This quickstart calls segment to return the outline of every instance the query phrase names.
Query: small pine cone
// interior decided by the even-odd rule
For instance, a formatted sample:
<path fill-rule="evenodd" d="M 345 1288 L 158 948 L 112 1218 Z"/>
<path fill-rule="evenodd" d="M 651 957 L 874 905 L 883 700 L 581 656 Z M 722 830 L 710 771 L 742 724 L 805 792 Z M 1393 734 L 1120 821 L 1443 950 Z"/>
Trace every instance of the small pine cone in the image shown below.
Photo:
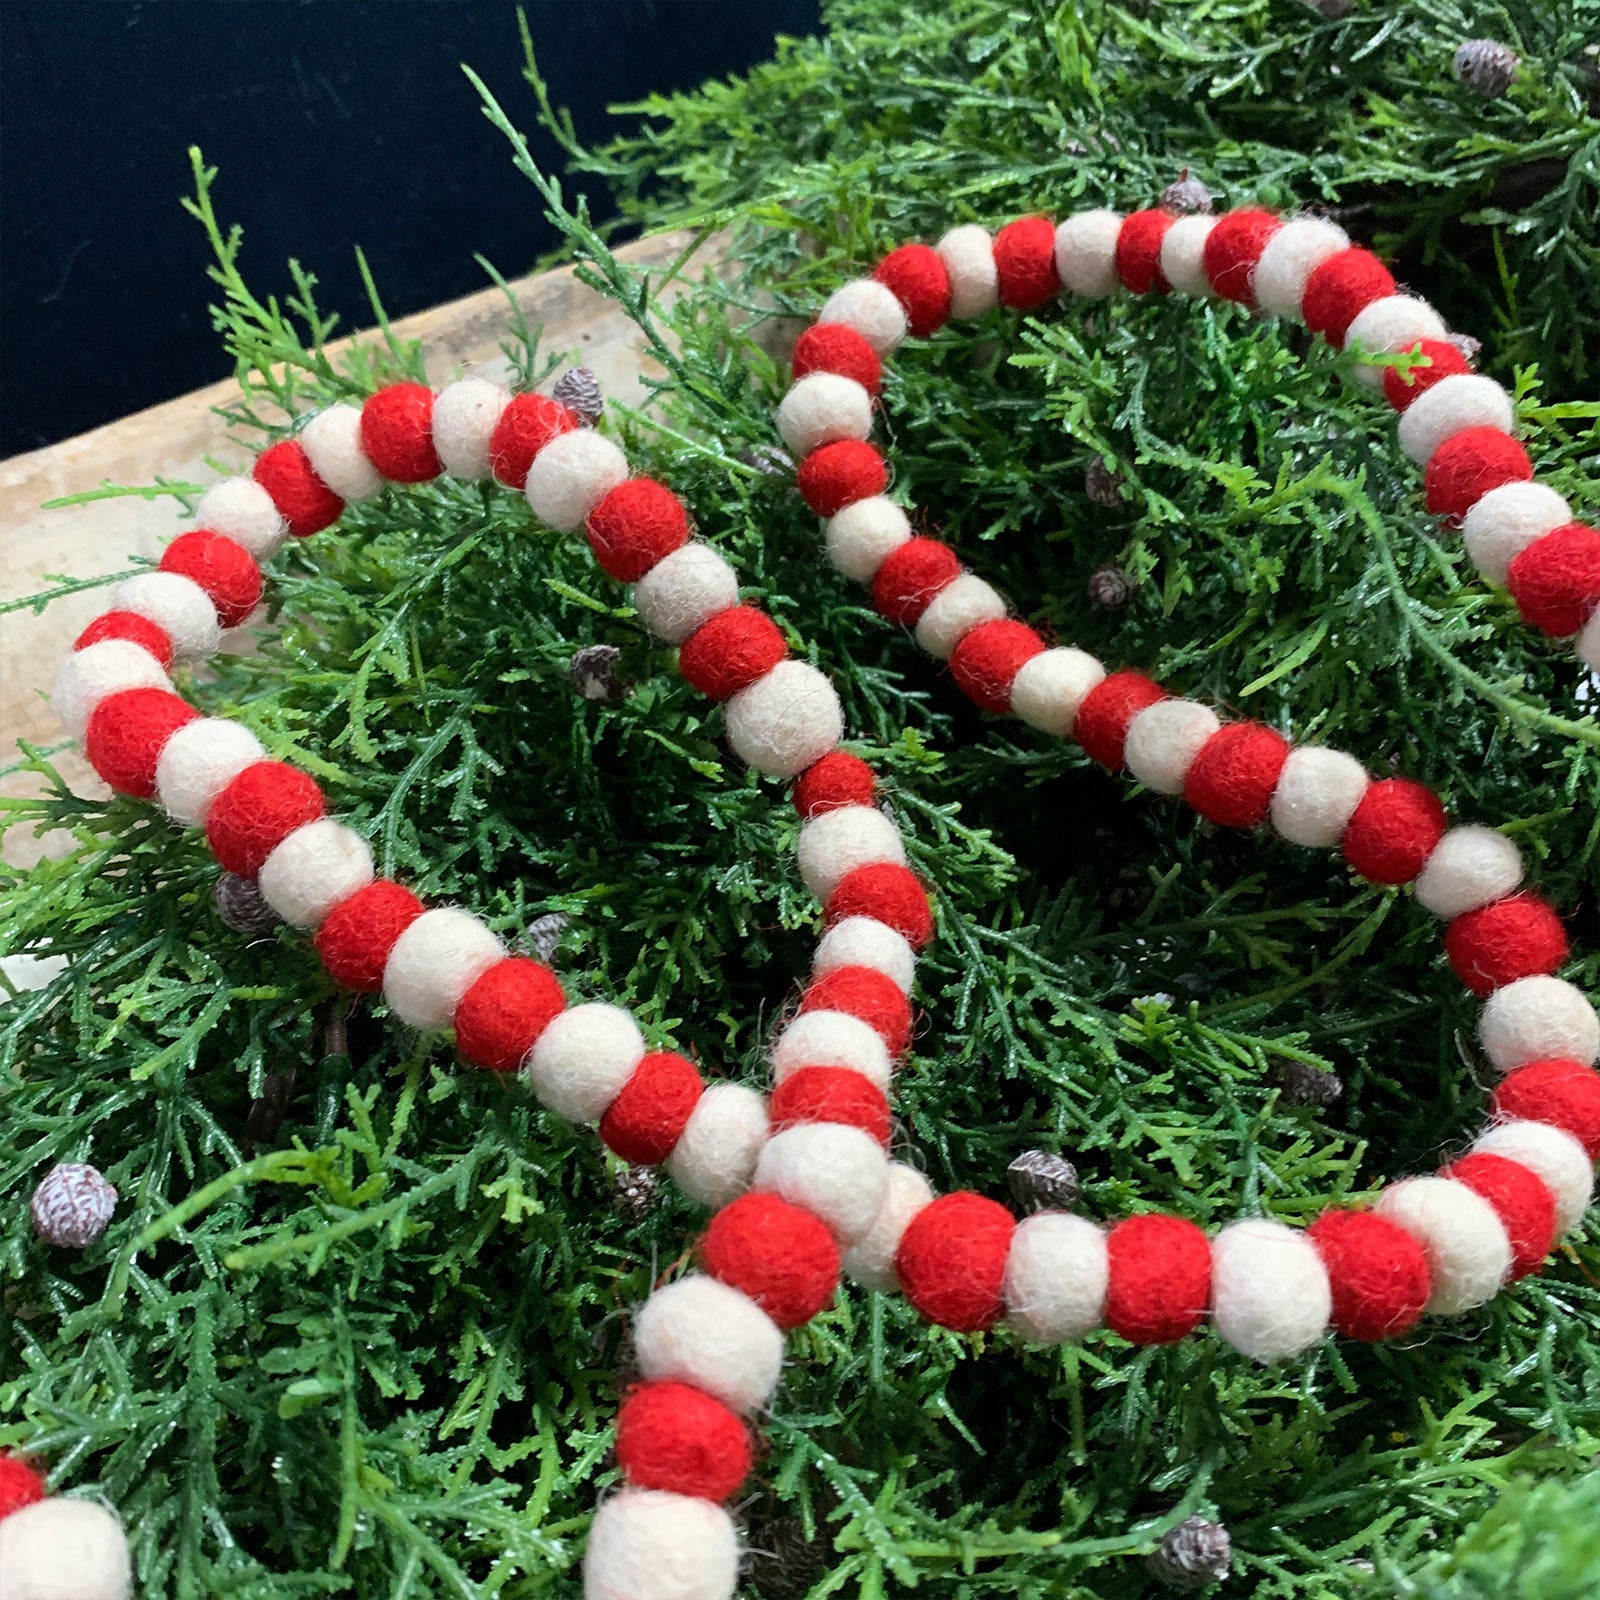
<path fill-rule="evenodd" d="M 1213 209 L 1213 199 L 1208 189 L 1201 181 L 1190 176 L 1189 170 L 1186 166 L 1180 173 L 1180 177 L 1163 191 L 1158 203 L 1159 209 L 1175 214 L 1210 214 Z"/>
<path fill-rule="evenodd" d="M 777 446 L 762 445 L 751 448 L 741 453 L 738 459 L 744 464 L 767 476 L 792 477 L 796 471 L 794 459 L 784 450 Z"/>
<path fill-rule="evenodd" d="M 655 1201 L 659 1187 L 659 1176 L 655 1168 L 630 1166 L 622 1169 L 616 1174 L 613 1187 L 613 1206 L 618 1214 L 631 1221 L 639 1221 L 648 1215 Z"/>
<path fill-rule="evenodd" d="M 220 919 L 231 929 L 242 934 L 253 934 L 265 932 L 279 925 L 281 919 L 265 900 L 255 881 L 225 871 L 215 883 L 213 892 L 214 904 Z"/>
<path fill-rule="evenodd" d="M 1343 1083 L 1337 1075 L 1303 1062 L 1291 1060 L 1282 1064 L 1278 1076 L 1284 1100 L 1292 1105 L 1326 1107 L 1338 1101 L 1344 1093 Z"/>
<path fill-rule="evenodd" d="M 1167 1533 L 1158 1548 L 1146 1559 L 1149 1570 L 1162 1584 L 1181 1592 L 1194 1592 L 1225 1579 L 1230 1574 L 1231 1540 L 1225 1526 L 1194 1514 Z"/>
<path fill-rule="evenodd" d="M 592 370 L 581 365 L 565 372 L 552 388 L 552 399 L 569 408 L 587 428 L 595 426 L 602 415 L 604 402 L 598 379 Z"/>
<path fill-rule="evenodd" d="M 1081 1188 L 1077 1170 L 1071 1162 L 1056 1153 L 1035 1149 L 1024 1152 L 1013 1160 L 1007 1168 L 1008 1185 L 1017 1204 L 1025 1212 L 1071 1209 L 1080 1196 Z"/>
<path fill-rule="evenodd" d="M 1125 605 L 1131 596 L 1134 585 L 1127 572 L 1112 563 L 1099 567 L 1090 575 L 1087 585 L 1087 594 L 1091 604 L 1104 609 L 1117 609 Z"/>
<path fill-rule="evenodd" d="M 749 1530 L 746 1549 L 746 1578 L 749 1585 L 765 1600 L 802 1600 L 822 1575 L 826 1564 L 826 1554 L 819 1542 L 807 1538 L 803 1523 L 798 1517 L 780 1517 L 753 1524 Z"/>
<path fill-rule="evenodd" d="M 616 701 L 626 694 L 626 686 L 617 674 L 622 651 L 616 646 L 600 644 L 579 649 L 568 662 L 568 678 L 580 697 L 590 701 Z"/>
<path fill-rule="evenodd" d="M 1505 95 L 1513 80 L 1519 65 L 1519 57 L 1508 46 L 1490 39 L 1475 39 L 1464 42 L 1456 51 L 1453 60 L 1453 71 L 1456 78 L 1475 93 L 1485 98 L 1499 98 Z"/>
<path fill-rule="evenodd" d="M 119 1192 L 92 1165 L 71 1163 L 54 1166 L 43 1178 L 32 1195 L 31 1216 L 36 1234 L 48 1244 L 73 1249 L 86 1249 L 100 1238 L 112 1219 Z"/>
<path fill-rule="evenodd" d="M 1353 8 L 1354 0 L 1304 0 L 1306 7 L 1328 20 L 1340 20 L 1349 14 Z"/>
<path fill-rule="evenodd" d="M 554 912 L 540 916 L 527 926 L 523 941 L 524 945 L 535 958 L 547 965 L 551 962 L 570 919 L 564 913 Z"/>
<path fill-rule="evenodd" d="M 1468 362 L 1475 361 L 1482 349 L 1482 342 L 1469 334 L 1451 332 L 1447 336 L 1447 342 L 1454 346 Z"/>
<path fill-rule="evenodd" d="M 1095 456 L 1085 470 L 1084 493 L 1095 504 L 1110 508 L 1122 504 L 1125 480 L 1121 474 L 1106 466 L 1101 458 Z"/>

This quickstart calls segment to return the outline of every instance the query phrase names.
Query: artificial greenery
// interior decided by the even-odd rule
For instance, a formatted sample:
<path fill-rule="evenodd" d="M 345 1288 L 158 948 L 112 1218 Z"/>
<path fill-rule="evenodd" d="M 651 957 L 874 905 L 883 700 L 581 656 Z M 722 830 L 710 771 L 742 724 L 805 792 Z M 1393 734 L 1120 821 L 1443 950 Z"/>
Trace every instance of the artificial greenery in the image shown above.
<path fill-rule="evenodd" d="M 1482 1120 L 1489 1075 L 1432 922 L 1405 893 L 1358 887 L 1327 855 L 1221 831 L 1090 766 L 1074 748 L 980 716 L 819 557 L 815 522 L 765 460 L 786 320 L 897 241 L 1031 210 L 1145 204 L 1186 166 L 1225 203 L 1322 204 L 1393 257 L 1513 389 L 1542 474 L 1593 516 L 1600 251 L 1594 0 L 1357 3 L 1335 22 L 1289 0 L 1101 5 L 835 0 L 824 39 L 788 43 L 749 77 L 636 108 L 624 138 L 585 151 L 528 77 L 583 183 L 606 183 L 634 224 L 727 230 L 721 271 L 682 264 L 677 296 L 610 257 L 581 205 L 533 165 L 506 109 L 485 103 L 590 277 L 644 322 L 662 374 L 647 413 L 609 417 L 637 459 L 685 493 L 699 524 L 833 680 L 938 899 L 940 933 L 920 971 L 918 1041 L 899 1084 L 900 1148 L 938 1184 L 1002 1195 L 1005 1163 L 1039 1145 L 1078 1163 L 1088 1215 L 1164 1206 L 1210 1225 L 1256 1210 L 1294 1222 L 1439 1159 Z M 7 881 L 4 946 L 68 958 L 60 977 L 3 1005 L 0 1051 L 0 1441 L 40 1451 L 62 1486 L 102 1490 L 129 1522 L 144 1597 L 573 1596 L 589 1510 L 614 1480 L 607 1429 L 626 1370 L 627 1309 L 683 1261 L 698 1218 L 667 1186 L 644 1222 L 615 1209 L 603 1150 L 503 1082 L 330 989 L 302 935 L 233 935 L 214 916 L 206 850 L 137 802 L 83 800 L 63 789 L 6 807 L 12 826 L 70 828 L 76 849 Z M 1230 306 L 1124 300 L 942 334 L 900 360 L 885 392 L 898 486 L 1054 638 L 1438 786 L 1456 813 L 1507 827 L 1588 952 L 1600 951 L 1600 737 L 1591 682 L 1466 568 L 1457 538 L 1423 515 L 1382 404 L 1346 383 L 1340 357 Z M 1379 1349 L 1329 1342 L 1283 1368 L 1259 1369 L 1206 1336 L 1139 1353 L 1109 1335 L 1061 1351 L 928 1331 L 902 1301 L 850 1291 L 797 1339 L 743 1513 L 760 1548 L 810 1546 L 816 1594 L 1129 1599 L 1156 1591 L 1142 1556 L 1192 1511 L 1227 1522 L 1240 1596 L 1579 1599 L 1600 1565 L 1600 1229 L 1594 1223 L 1494 1305 Z M 314 773 L 393 873 L 485 912 L 512 942 L 545 912 L 570 918 L 555 959 L 573 996 L 618 998 L 713 1075 L 760 1082 L 762 1042 L 802 976 L 816 914 L 792 867 L 795 824 L 779 787 L 750 778 L 577 539 L 552 535 L 511 492 L 444 481 L 373 500 L 276 563 L 272 636 L 184 687 Z M 246 286 L 198 164 L 193 210 L 216 247 L 217 325 L 243 385 L 228 420 L 255 447 L 317 405 L 420 370 L 419 352 L 388 336 L 335 363 L 309 271 L 278 301 Z M 31 1237 L 26 1196 L 50 1162 L 93 1159 L 125 1197 L 110 1233 L 80 1258 Z M 1502 38 L 1525 58 L 1509 95 L 1488 103 L 1450 80 L 1452 50 L 1474 34 Z M 632 693 L 614 705 L 579 700 L 564 671 L 575 648 L 616 643 Z M 1345 1096 L 1321 1111 L 1286 1103 L 1278 1075 L 1292 1061 L 1337 1073 Z M 1125 608 L 1091 606 L 1085 580 L 1108 561 L 1138 580 Z M 529 383 L 564 359 L 513 324 L 508 349 Z M 1094 457 L 1123 475 L 1126 499 L 1108 511 L 1083 493 Z M 758 1593 L 793 1592 L 799 1558 L 751 1567 Z M 1570 968 L 1593 991 L 1600 957 Z"/>

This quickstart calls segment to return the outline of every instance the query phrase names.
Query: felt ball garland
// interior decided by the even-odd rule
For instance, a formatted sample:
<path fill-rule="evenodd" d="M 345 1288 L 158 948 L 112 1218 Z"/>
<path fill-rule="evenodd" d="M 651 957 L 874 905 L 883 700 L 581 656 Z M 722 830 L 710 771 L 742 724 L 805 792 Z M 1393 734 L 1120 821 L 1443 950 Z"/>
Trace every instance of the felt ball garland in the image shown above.
<path fill-rule="evenodd" d="M 50 1496 L 44 1478 L 32 1464 L 18 1455 L 0 1450 L 0 1594 L 26 1600 L 130 1600 L 132 1592 L 131 1559 L 121 1522 L 109 1508 L 95 1501 Z"/>

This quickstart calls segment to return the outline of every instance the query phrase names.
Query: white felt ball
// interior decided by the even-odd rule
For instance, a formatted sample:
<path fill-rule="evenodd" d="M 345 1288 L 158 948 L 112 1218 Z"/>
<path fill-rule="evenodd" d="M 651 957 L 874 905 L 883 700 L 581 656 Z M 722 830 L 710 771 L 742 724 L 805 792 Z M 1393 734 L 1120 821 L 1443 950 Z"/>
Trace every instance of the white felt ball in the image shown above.
<path fill-rule="evenodd" d="M 1350 244 L 1345 230 L 1325 218 L 1300 217 L 1288 221 L 1273 234 L 1260 255 L 1252 282 L 1258 305 L 1273 316 L 1299 318 L 1307 279 L 1318 265 Z"/>
<path fill-rule="evenodd" d="M 1517 980 L 1495 991 L 1485 1003 L 1479 1022 L 1480 1039 L 1492 1062 L 1504 1073 L 1531 1061 L 1555 1058 L 1574 1060 L 1585 1065 L 1593 1064 L 1600 1055 L 1600 1021 L 1587 997 L 1569 982 L 1547 975 L 1536 975 Z"/>
<path fill-rule="evenodd" d="M 902 1237 L 911 1220 L 933 1200 L 931 1186 L 920 1171 L 900 1163 L 889 1163 L 883 1200 L 870 1229 L 843 1254 L 843 1268 L 851 1279 L 865 1288 L 882 1292 L 897 1292 L 899 1285 L 895 1263 Z"/>
<path fill-rule="evenodd" d="M 0 1520 L 0 1600 L 127 1600 L 133 1586 L 130 1557 L 121 1524 L 113 1513 L 97 1503 L 75 1499 L 53 1498 L 34 1502 Z"/>
<path fill-rule="evenodd" d="M 860 866 L 884 863 L 905 864 L 904 843 L 896 826 L 881 810 L 872 806 L 855 805 L 836 808 L 809 819 L 801 828 L 797 846 L 797 861 L 803 880 L 819 901 L 825 902 L 845 876 Z"/>
<path fill-rule="evenodd" d="M 1555 1203 L 1557 1235 L 1564 1235 L 1579 1224 L 1593 1197 L 1594 1168 L 1583 1146 L 1567 1131 L 1541 1122 L 1517 1120 L 1496 1125 L 1478 1139 L 1472 1149 L 1514 1161 L 1534 1172 L 1550 1192 Z"/>
<path fill-rule="evenodd" d="M 728 744 L 743 761 L 765 775 L 785 779 L 794 777 L 837 745 L 844 732 L 843 710 L 829 678 L 805 661 L 788 659 L 778 663 L 761 678 L 730 698 L 724 710 Z"/>
<path fill-rule="evenodd" d="M 1263 1363 L 1295 1355 L 1318 1341 L 1326 1331 L 1331 1311 L 1331 1288 L 1321 1255 L 1303 1233 L 1267 1219 L 1249 1219 L 1223 1229 L 1212 1242 L 1214 1319 L 1220 1336 L 1241 1353 Z"/>
<path fill-rule="evenodd" d="M 505 956 L 501 941 L 476 917 L 462 909 L 445 907 L 426 911 L 409 924 L 392 947 L 383 972 L 383 995 L 391 1010 L 401 1021 L 421 1030 L 434 1030 L 449 1027 L 462 996 L 488 967 Z"/>
<path fill-rule="evenodd" d="M 1447 375 L 1413 400 L 1398 420 L 1398 439 L 1405 454 L 1417 465 L 1425 465 L 1439 447 L 1451 437 L 1473 427 L 1490 427 L 1509 433 L 1516 417 L 1510 397 L 1500 384 L 1478 373 Z"/>
<path fill-rule="evenodd" d="M 1191 214 L 1178 217 L 1166 231 L 1161 241 L 1160 258 L 1162 273 L 1175 291 L 1197 297 L 1209 297 L 1213 292 L 1204 264 L 1205 243 L 1217 220 L 1213 215 Z"/>
<path fill-rule="evenodd" d="M 109 695 L 130 689 L 150 687 L 170 690 L 172 686 L 165 670 L 147 650 L 128 640 L 108 638 L 69 654 L 61 668 L 51 695 L 51 705 L 72 738 L 82 740 L 94 709 Z"/>
<path fill-rule="evenodd" d="M 562 1011 L 541 1032 L 526 1060 L 526 1073 L 541 1104 L 576 1124 L 597 1122 L 628 1081 L 647 1049 L 637 1024 L 626 1010 L 607 1003 L 584 1003 Z"/>
<path fill-rule="evenodd" d="M 111 597 L 112 609 L 131 611 L 154 622 L 167 633 L 177 658 L 203 659 L 213 654 L 220 645 L 222 632 L 215 606 L 208 594 L 190 578 L 182 574 L 157 570 L 139 574 L 114 587 Z"/>
<path fill-rule="evenodd" d="M 873 496 L 851 503 L 825 523 L 826 551 L 831 564 L 847 576 L 861 583 L 869 583 L 889 554 L 913 536 L 905 511 L 884 496 Z"/>
<path fill-rule="evenodd" d="M 1018 1224 L 1009 1247 L 1002 1290 L 1009 1325 L 1031 1344 L 1054 1344 L 1079 1339 L 1102 1323 L 1108 1276 L 1108 1257 L 1103 1229 L 1086 1219 L 1066 1212 L 1046 1211 L 1027 1217 Z"/>
<path fill-rule="evenodd" d="M 539 451 L 528 471 L 524 492 L 536 516 L 549 527 L 566 533 L 578 529 L 601 499 L 630 476 L 626 457 L 617 445 L 592 429 L 580 428 L 555 437 Z"/>
<path fill-rule="evenodd" d="M 1106 674 L 1103 664 L 1083 651 L 1065 646 L 1042 651 L 1025 662 L 1012 682 L 1011 711 L 1034 728 L 1061 737 L 1069 736 L 1082 702 Z"/>
<path fill-rule="evenodd" d="M 1330 847 L 1338 843 L 1371 780 L 1354 757 L 1339 751 L 1314 746 L 1292 748 L 1281 771 L 1271 802 L 1271 822 L 1280 835 L 1291 842 L 1312 847 Z"/>
<path fill-rule="evenodd" d="M 790 1074 L 808 1066 L 844 1067 L 860 1073 L 886 1094 L 892 1078 L 892 1063 L 882 1037 L 866 1023 L 851 1014 L 821 1009 L 802 1013 L 791 1020 L 776 1039 L 771 1053 L 774 1084 L 781 1084 Z"/>
<path fill-rule="evenodd" d="M 853 380 L 834 373 L 814 372 L 801 377 L 787 392 L 776 413 L 776 426 L 787 447 L 797 459 L 805 457 L 824 444 L 844 439 L 865 440 L 872 431 L 872 400 L 865 387 Z"/>
<path fill-rule="evenodd" d="M 857 331 L 880 356 L 891 354 L 904 340 L 909 329 L 903 305 L 888 287 L 874 279 L 865 278 L 847 282 L 835 291 L 824 304 L 816 319 L 819 324 L 843 324 Z"/>
<path fill-rule="evenodd" d="M 634 587 L 634 604 L 643 623 L 653 634 L 672 644 L 680 644 L 709 619 L 738 604 L 738 578 L 730 564 L 706 542 L 696 540 L 685 544 L 659 561 Z"/>
<path fill-rule="evenodd" d="M 481 378 L 469 377 L 446 386 L 435 398 L 431 426 L 433 446 L 447 474 L 462 481 L 487 478 L 491 470 L 490 447 L 494 431 L 511 397 L 503 385 Z"/>
<path fill-rule="evenodd" d="M 935 596 L 915 626 L 915 638 L 920 647 L 938 660 L 948 660 L 961 638 L 979 624 L 1006 617 L 1007 607 L 1004 598 L 987 583 L 972 573 L 962 573 Z"/>
<path fill-rule="evenodd" d="M 364 837 L 331 818 L 320 818 L 292 831 L 267 857 L 258 874 L 258 887 L 265 901 L 290 925 L 305 928 L 316 927 L 339 903 L 372 881 L 374 873 L 371 851 Z"/>
<path fill-rule="evenodd" d="M 818 976 L 842 966 L 865 966 L 884 973 L 904 992 L 909 993 L 914 978 L 915 954 L 910 944 L 898 931 L 871 917 L 851 916 L 842 919 L 827 931 L 815 950 L 812 971 Z"/>
<path fill-rule="evenodd" d="M 1546 533 L 1573 520 L 1569 502 L 1545 484 L 1531 481 L 1510 483 L 1491 489 L 1477 500 L 1464 517 L 1461 530 L 1467 554 L 1479 572 L 1490 581 L 1504 587 L 1511 563 L 1527 546 Z"/>
<path fill-rule="evenodd" d="M 665 1166 L 675 1182 L 690 1198 L 710 1207 L 719 1207 L 749 1188 L 758 1156 L 770 1128 L 765 1098 L 745 1085 L 722 1082 L 709 1085 L 701 1095 Z"/>
<path fill-rule="evenodd" d="M 846 1246 L 863 1237 L 872 1226 L 885 1195 L 888 1160 L 881 1145 L 860 1127 L 833 1123 L 807 1123 L 786 1128 L 770 1137 L 758 1158 L 752 1187 L 776 1194 L 815 1213 Z"/>
<path fill-rule="evenodd" d="M 206 491 L 196 506 L 195 526 L 225 535 L 246 549 L 260 562 L 269 559 L 289 537 L 288 528 L 266 489 L 250 477 L 233 477 L 221 481 Z"/>
<path fill-rule="evenodd" d="M 243 726 L 222 718 L 206 718 L 190 722 L 173 733 L 163 747 L 156 766 L 156 793 L 164 809 L 177 821 L 192 826 L 202 825 L 215 797 L 245 768 L 266 758 L 261 742 Z"/>
<path fill-rule="evenodd" d="M 1487 1302 L 1498 1292 L 1510 1272 L 1514 1252 L 1493 1205 L 1462 1183 L 1435 1175 L 1407 1179 L 1385 1190 L 1374 1209 L 1403 1228 L 1421 1244 L 1430 1270 L 1432 1293 L 1425 1309 L 1434 1314 L 1454 1314 Z"/>
<path fill-rule="evenodd" d="M 1580 660 L 1596 675 L 1600 675 L 1600 607 L 1597 607 L 1574 642 L 1576 652 Z"/>
<path fill-rule="evenodd" d="M 1123 755 L 1131 774 L 1154 791 L 1165 794 L 1181 794 L 1187 774 L 1202 745 L 1221 727 L 1218 717 L 1210 708 L 1193 701 L 1173 699 L 1155 703 L 1136 714 L 1129 724 Z"/>
<path fill-rule="evenodd" d="M 1441 318 L 1427 303 L 1411 296 L 1396 295 L 1381 298 L 1370 303 L 1355 317 L 1346 332 L 1345 347 L 1379 355 L 1412 349 L 1422 339 L 1444 340 L 1447 331 Z M 1385 366 L 1362 363 L 1355 367 L 1354 376 L 1364 387 L 1381 390 Z"/>
<path fill-rule="evenodd" d="M 1110 295 L 1119 287 L 1115 260 L 1122 219 L 1119 214 L 1106 210 L 1094 210 L 1069 217 L 1058 225 L 1055 234 L 1055 262 L 1063 287 L 1082 297 L 1099 299 Z"/>
<path fill-rule="evenodd" d="M 604 1502 L 596 1512 L 589 1531 L 584 1560 L 584 1600 L 730 1600 L 738 1581 L 739 1550 L 735 1528 L 727 1512 L 711 1501 L 660 1490 L 627 1490 Z"/>
<path fill-rule="evenodd" d="M 1415 883 L 1416 897 L 1424 907 L 1445 921 L 1511 895 L 1523 879 L 1523 862 L 1516 845 L 1502 833 L 1478 824 L 1451 828 L 1432 851 Z"/>
<path fill-rule="evenodd" d="M 349 405 L 334 405 L 314 414 L 299 435 L 299 441 L 314 471 L 335 494 L 347 501 L 358 501 L 376 495 L 385 482 L 366 457 L 361 436 L 361 410 Z"/>
<path fill-rule="evenodd" d="M 951 317 L 957 321 L 977 319 L 993 309 L 998 302 L 998 277 L 990 234 L 976 224 L 965 224 L 952 229 L 941 238 L 935 248 L 946 268 L 951 290 Z"/>
<path fill-rule="evenodd" d="M 682 1381 L 703 1389 L 742 1414 L 765 1405 L 776 1388 L 782 1364 L 783 1333 L 758 1305 L 739 1290 L 701 1274 L 690 1274 L 654 1292 L 639 1310 L 634 1323 L 634 1342 L 640 1370 L 645 1379 Z"/>

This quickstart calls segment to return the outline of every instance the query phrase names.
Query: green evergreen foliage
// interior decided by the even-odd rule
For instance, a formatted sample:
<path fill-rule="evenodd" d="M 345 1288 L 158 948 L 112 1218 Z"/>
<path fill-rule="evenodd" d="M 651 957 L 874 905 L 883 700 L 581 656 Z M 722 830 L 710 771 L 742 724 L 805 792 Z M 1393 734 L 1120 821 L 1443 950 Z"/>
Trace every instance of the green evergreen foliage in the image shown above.
<path fill-rule="evenodd" d="M 893 244 L 968 219 L 1148 202 L 1187 165 L 1225 203 L 1324 204 L 1393 257 L 1514 390 L 1541 472 L 1594 519 L 1600 269 L 1597 0 L 1362 3 L 1338 22 L 1286 0 L 1115 6 L 835 0 L 826 39 L 789 43 L 747 78 L 634 108 L 644 122 L 604 151 L 568 150 L 641 224 L 733 228 L 732 264 L 661 308 L 662 280 L 626 269 L 488 103 L 590 277 L 646 325 L 663 367 L 650 412 L 609 419 L 827 671 L 939 898 L 940 933 L 919 973 L 920 1037 L 899 1086 L 900 1141 L 937 1183 L 1003 1196 L 1006 1162 L 1034 1145 L 1072 1157 L 1092 1216 L 1163 1206 L 1211 1225 L 1256 1210 L 1294 1222 L 1436 1159 L 1482 1120 L 1490 1074 L 1431 920 L 1406 894 L 1357 887 L 1328 855 L 1220 831 L 1091 767 L 1074 748 L 980 716 L 820 558 L 815 524 L 786 481 L 749 464 L 784 379 L 767 336 Z M 616 1212 L 603 1150 L 506 1084 L 333 992 L 301 935 L 233 935 L 213 915 L 208 853 L 141 803 L 81 799 L 6 802 L 11 825 L 71 828 L 77 849 L 5 884 L 3 946 L 69 958 L 51 986 L 0 1002 L 0 1442 L 38 1449 L 63 1485 L 100 1488 L 130 1522 L 143 1597 L 573 1596 L 588 1512 L 615 1477 L 607 1453 L 630 1306 L 683 1260 L 697 1217 L 668 1187 L 642 1223 Z M 1436 785 L 1459 816 L 1506 826 L 1573 927 L 1576 982 L 1600 988 L 1600 725 L 1579 667 L 1524 627 L 1421 508 L 1383 404 L 1344 382 L 1342 358 L 1230 306 L 1124 300 L 942 335 L 901 357 L 885 391 L 898 486 L 1054 638 Z M 1237 1558 L 1226 1593 L 1266 1597 L 1568 1600 L 1593 1591 L 1600 1421 L 1600 1229 L 1592 1218 L 1536 1280 L 1389 1348 L 1327 1343 L 1284 1368 L 1258 1369 L 1208 1337 L 1138 1353 L 1108 1334 L 1057 1352 L 927 1330 L 901 1301 L 850 1291 L 796 1340 L 747 1510 L 754 1532 L 795 1517 L 823 1555 L 814 1594 L 1127 1600 L 1156 1592 L 1142 1557 L 1191 1511 L 1226 1522 Z M 314 773 L 392 873 L 484 912 L 512 940 L 545 911 L 571 918 L 556 959 L 572 995 L 615 998 L 712 1074 L 759 1082 L 763 1039 L 803 973 L 816 914 L 791 864 L 795 825 L 779 787 L 747 776 L 580 541 L 538 527 L 519 495 L 445 481 L 381 496 L 277 561 L 274 636 L 184 687 Z M 418 370 L 418 353 L 392 338 L 339 366 L 305 269 L 279 302 L 245 285 L 199 164 L 193 209 L 216 246 L 217 323 L 243 385 L 228 417 L 247 444 L 277 435 L 273 404 L 300 413 Z M 112 1230 L 80 1258 L 33 1240 L 25 1199 L 51 1162 L 93 1159 L 125 1197 Z M 1450 80 L 1451 52 L 1473 34 L 1500 36 L 1524 58 L 1509 95 L 1486 103 Z M 564 675 L 575 648 L 617 644 L 633 693 L 613 705 L 580 701 Z M 1286 1105 L 1274 1074 L 1295 1060 L 1338 1072 L 1347 1094 L 1326 1110 Z M 1091 607 L 1086 578 L 1112 560 L 1139 580 L 1126 608 Z M 1096 456 L 1126 475 L 1127 500 L 1108 511 L 1082 492 Z M 530 381 L 564 357 L 513 327 L 511 352 Z"/>

